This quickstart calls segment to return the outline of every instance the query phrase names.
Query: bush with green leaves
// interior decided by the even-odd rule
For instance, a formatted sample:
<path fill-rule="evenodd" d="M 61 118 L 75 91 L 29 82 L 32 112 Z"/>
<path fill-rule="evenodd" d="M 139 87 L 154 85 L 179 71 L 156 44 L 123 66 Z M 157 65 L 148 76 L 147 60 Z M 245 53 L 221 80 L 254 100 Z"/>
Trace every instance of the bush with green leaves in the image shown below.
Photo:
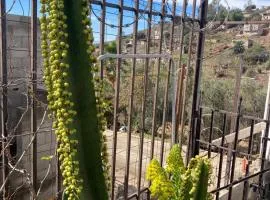
<path fill-rule="evenodd" d="M 170 152 L 166 162 L 166 167 L 161 167 L 160 163 L 155 159 L 152 160 L 147 169 L 147 179 L 151 182 L 150 191 L 152 196 L 161 200 L 191 200 L 189 199 L 198 200 L 206 200 L 211 199 L 210 194 L 206 191 L 210 183 L 211 168 L 210 161 L 206 158 L 201 157 L 197 156 L 191 160 L 187 168 L 185 168 L 179 145 L 174 145 Z"/>
<path fill-rule="evenodd" d="M 244 42 L 242 41 L 237 41 L 234 46 L 233 49 L 234 54 L 241 54 L 245 52 Z"/>
<path fill-rule="evenodd" d="M 258 44 L 255 44 L 253 47 L 245 51 L 244 58 L 245 61 L 249 64 L 253 65 L 265 63 L 269 58 L 269 52 L 262 46 Z"/>

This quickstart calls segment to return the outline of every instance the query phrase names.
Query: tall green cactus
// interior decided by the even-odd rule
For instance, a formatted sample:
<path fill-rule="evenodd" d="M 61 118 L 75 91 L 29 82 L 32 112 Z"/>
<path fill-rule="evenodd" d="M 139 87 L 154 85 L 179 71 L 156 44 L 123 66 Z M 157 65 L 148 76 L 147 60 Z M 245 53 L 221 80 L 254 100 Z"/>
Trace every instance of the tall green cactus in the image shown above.
<path fill-rule="evenodd" d="M 101 80 L 95 75 L 98 70 L 95 64 L 93 40 L 92 31 L 90 27 L 89 8 L 88 0 L 41 0 L 41 30 L 42 34 L 41 42 L 44 70 L 44 81 L 48 91 L 48 105 L 53 117 L 55 131 L 59 145 L 57 150 L 61 164 L 60 168 L 63 176 L 63 184 L 65 188 L 65 195 L 68 200 L 78 199 L 83 200 L 104 200 L 108 199 L 107 189 L 109 188 L 107 150 L 105 143 L 103 134 L 105 125 L 103 109 L 102 88 Z"/>
<path fill-rule="evenodd" d="M 207 190 L 209 183 L 209 177 L 211 173 L 211 169 L 209 160 L 198 156 L 192 159 L 186 171 L 183 162 L 179 145 L 174 145 L 169 154 L 167 160 L 165 169 L 161 167 L 158 161 L 153 159 L 147 169 L 147 179 L 152 183 L 150 187 L 151 195 L 159 199 L 174 200 L 207 200 L 212 198 L 208 193 Z"/>

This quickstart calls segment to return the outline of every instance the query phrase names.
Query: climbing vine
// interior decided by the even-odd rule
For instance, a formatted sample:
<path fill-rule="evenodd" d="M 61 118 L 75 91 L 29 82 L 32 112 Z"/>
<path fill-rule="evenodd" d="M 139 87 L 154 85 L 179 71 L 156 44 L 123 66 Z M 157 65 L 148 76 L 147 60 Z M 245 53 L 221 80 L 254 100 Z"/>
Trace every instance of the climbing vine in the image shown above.
<path fill-rule="evenodd" d="M 78 0 L 74 1 L 66 0 L 41 0 L 41 43 L 44 71 L 44 80 L 48 93 L 47 98 L 48 102 L 48 106 L 51 111 L 54 122 L 53 125 L 59 146 L 57 150 L 61 164 L 60 168 L 63 178 L 63 184 L 65 188 L 65 194 L 68 200 L 79 199 L 108 199 L 107 191 L 110 186 L 110 182 L 108 173 L 109 169 L 106 141 L 104 133 L 106 123 L 103 110 L 106 106 L 104 102 L 103 95 L 102 81 L 97 74 L 98 68 L 95 63 L 93 40 L 89 12 L 90 6 L 87 0 Z"/>

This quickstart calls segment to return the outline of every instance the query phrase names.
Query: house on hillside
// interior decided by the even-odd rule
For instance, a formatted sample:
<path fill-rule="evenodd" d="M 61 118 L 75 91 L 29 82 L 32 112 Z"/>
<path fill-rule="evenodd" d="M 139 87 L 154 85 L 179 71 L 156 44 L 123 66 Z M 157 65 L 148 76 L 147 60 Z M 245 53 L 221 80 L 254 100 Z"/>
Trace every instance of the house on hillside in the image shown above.
<path fill-rule="evenodd" d="M 266 7 L 268 8 L 265 8 L 263 12 L 261 13 L 262 17 L 262 21 L 270 21 L 270 7 Z"/>

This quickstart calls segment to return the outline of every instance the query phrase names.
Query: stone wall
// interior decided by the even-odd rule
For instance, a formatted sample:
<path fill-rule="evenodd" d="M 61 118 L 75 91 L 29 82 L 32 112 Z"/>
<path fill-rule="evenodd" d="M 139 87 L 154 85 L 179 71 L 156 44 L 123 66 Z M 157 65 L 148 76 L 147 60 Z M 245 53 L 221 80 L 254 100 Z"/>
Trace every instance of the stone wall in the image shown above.
<path fill-rule="evenodd" d="M 29 17 L 12 15 L 7 15 L 7 54 L 8 76 L 8 131 L 10 136 L 15 134 L 16 136 L 11 145 L 11 153 L 13 157 L 13 163 L 17 163 L 16 162 L 27 147 L 31 139 L 30 130 L 31 126 L 30 115 L 31 108 L 29 95 L 28 95 L 31 82 L 30 50 L 31 38 L 31 25 Z M 56 144 L 54 135 L 51 129 L 52 122 L 48 118 L 45 112 L 46 106 L 46 92 L 42 83 L 42 62 L 40 50 L 40 30 L 38 30 L 38 83 L 38 96 L 36 97 L 39 103 L 37 111 L 38 126 L 39 130 L 37 134 L 37 155 L 38 187 L 47 172 L 49 165 L 51 165 L 49 174 L 42 188 L 39 199 L 49 199 L 53 197 L 55 193 L 55 186 L 54 188 L 56 165 L 55 158 L 49 161 L 43 159 L 44 157 L 55 154 L 55 146 Z M 18 194 L 11 199 L 29 200 L 29 190 L 25 189 L 29 187 L 25 176 L 17 172 L 14 172 L 9 183 L 11 192 L 19 186 L 24 185 Z M 31 171 L 31 153 L 29 148 L 18 166 L 19 169 L 25 169 L 29 174 Z M 40 126 L 41 120 L 43 122 Z"/>

